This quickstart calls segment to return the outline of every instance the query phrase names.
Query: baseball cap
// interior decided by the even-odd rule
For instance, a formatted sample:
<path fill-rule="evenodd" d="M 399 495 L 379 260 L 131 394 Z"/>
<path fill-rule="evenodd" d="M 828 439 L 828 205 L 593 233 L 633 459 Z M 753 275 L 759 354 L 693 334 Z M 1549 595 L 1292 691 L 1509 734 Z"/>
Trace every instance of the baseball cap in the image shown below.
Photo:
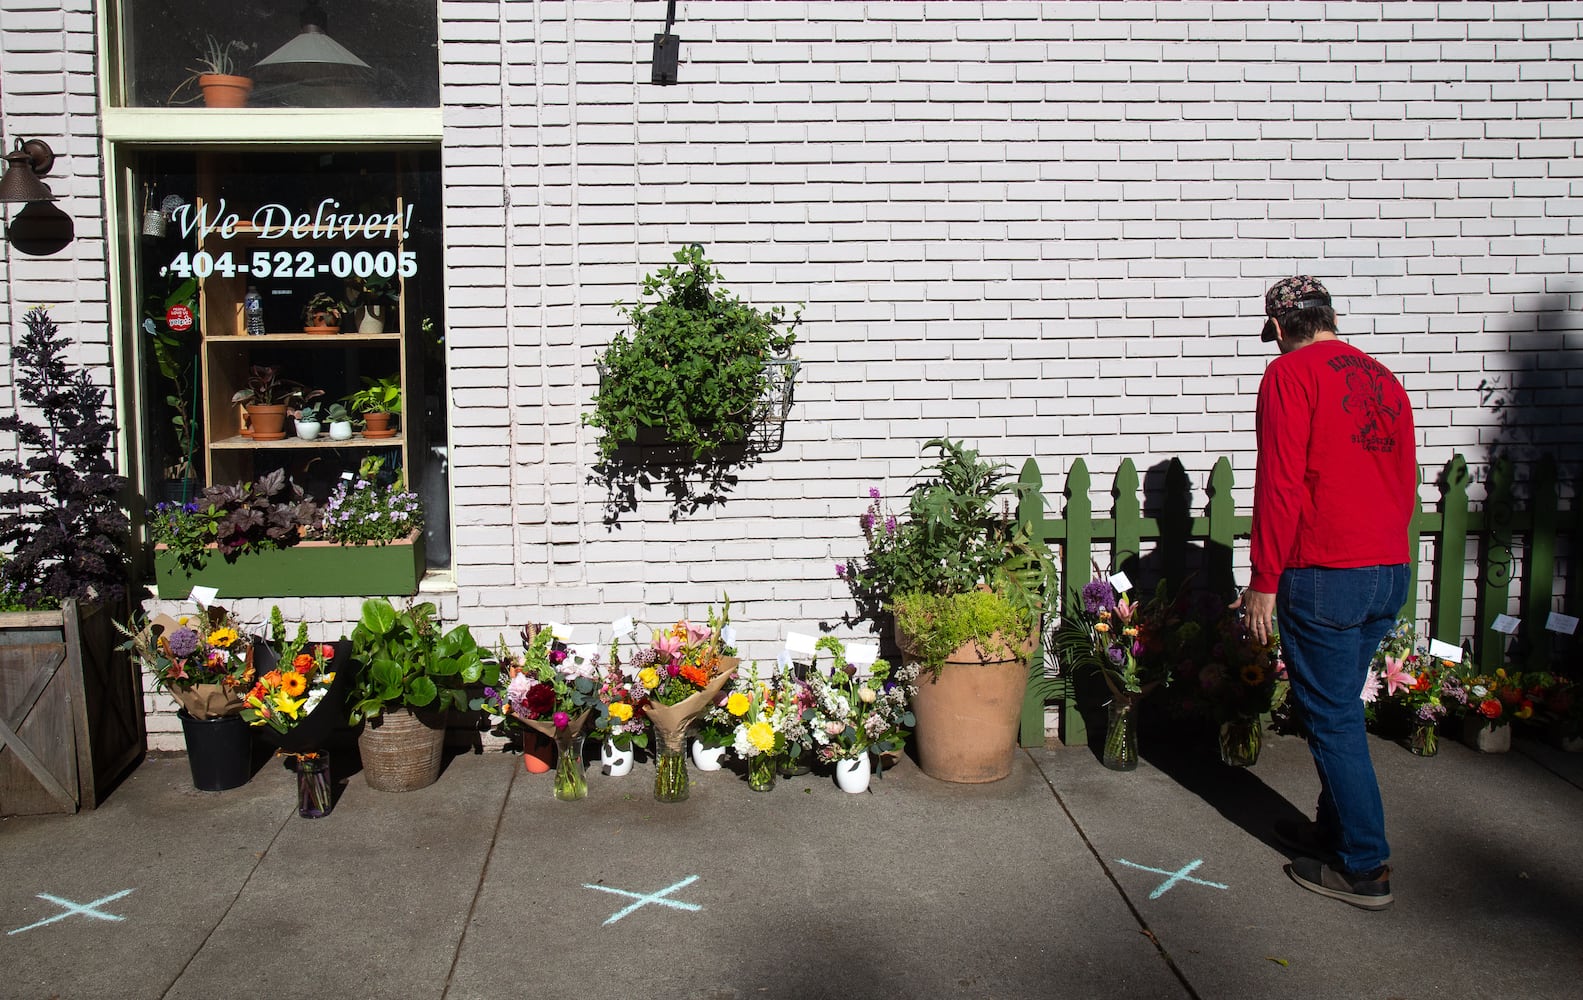
<path fill-rule="evenodd" d="M 1307 275 L 1300 275 L 1280 280 L 1268 289 L 1265 298 L 1265 311 L 1268 318 L 1276 318 L 1301 309 L 1317 306 L 1330 306 L 1331 296 L 1318 279 Z M 1267 319 L 1261 333 L 1261 340 L 1266 342 L 1273 341 L 1276 337 L 1274 324 Z"/>

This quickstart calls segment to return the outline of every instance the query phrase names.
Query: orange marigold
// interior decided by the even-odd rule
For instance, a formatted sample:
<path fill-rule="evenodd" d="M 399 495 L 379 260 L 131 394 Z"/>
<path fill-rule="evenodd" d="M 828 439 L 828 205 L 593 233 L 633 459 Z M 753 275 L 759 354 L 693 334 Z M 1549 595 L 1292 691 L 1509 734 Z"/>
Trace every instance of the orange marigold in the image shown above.
<path fill-rule="evenodd" d="M 680 667 L 679 676 L 685 680 L 701 688 L 707 685 L 710 677 L 705 670 L 690 664 L 685 664 Z"/>

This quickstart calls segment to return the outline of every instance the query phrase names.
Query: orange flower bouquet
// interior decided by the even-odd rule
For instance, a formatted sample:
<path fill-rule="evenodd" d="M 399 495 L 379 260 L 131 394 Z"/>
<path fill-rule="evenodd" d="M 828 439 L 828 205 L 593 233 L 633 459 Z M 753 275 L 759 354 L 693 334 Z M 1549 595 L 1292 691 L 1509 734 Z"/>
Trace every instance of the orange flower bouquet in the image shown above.
<path fill-rule="evenodd" d="M 642 703 L 653 729 L 657 766 L 655 796 L 658 801 L 683 801 L 689 794 L 689 780 L 685 764 L 686 732 L 710 706 L 733 675 L 739 663 L 732 647 L 724 644 L 720 633 L 729 629 L 729 601 L 718 618 L 711 609 L 706 625 L 680 620 L 668 630 L 655 630 L 650 646 L 634 655 L 631 666 L 636 675 L 629 689 L 634 703 Z"/>

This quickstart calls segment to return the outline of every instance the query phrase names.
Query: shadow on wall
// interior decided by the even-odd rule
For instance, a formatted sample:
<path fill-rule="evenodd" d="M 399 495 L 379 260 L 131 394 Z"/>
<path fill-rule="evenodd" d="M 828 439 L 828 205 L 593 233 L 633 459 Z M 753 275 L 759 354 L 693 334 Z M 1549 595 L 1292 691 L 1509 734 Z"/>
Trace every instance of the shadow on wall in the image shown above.
<path fill-rule="evenodd" d="M 1567 350 L 1566 334 L 1583 335 L 1583 317 L 1569 307 L 1569 297 L 1560 293 L 1541 296 L 1536 311 L 1510 314 L 1499 330 L 1523 339 L 1532 353 L 1525 355 L 1525 365 L 1498 371 L 1486 370 L 1477 388 L 1479 407 L 1495 416 L 1494 428 L 1486 442 L 1490 456 L 1500 455 L 1517 463 L 1518 497 L 1525 497 L 1532 463 L 1546 454 L 1555 458 L 1563 491 L 1576 494 L 1583 450 L 1577 418 L 1579 401 L 1583 396 L 1583 351 Z M 1482 482 L 1488 474 L 1490 461 L 1469 462 L 1474 480 Z"/>

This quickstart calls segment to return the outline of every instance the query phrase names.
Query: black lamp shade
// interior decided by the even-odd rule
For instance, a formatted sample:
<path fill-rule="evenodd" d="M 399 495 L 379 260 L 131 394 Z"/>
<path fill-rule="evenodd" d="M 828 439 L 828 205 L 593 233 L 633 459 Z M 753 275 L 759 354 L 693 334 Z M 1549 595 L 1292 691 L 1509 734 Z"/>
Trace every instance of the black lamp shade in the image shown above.
<path fill-rule="evenodd" d="M 0 179 L 0 202 L 23 203 L 54 201 L 56 197 L 40 179 L 53 163 L 53 153 L 46 144 L 39 140 L 30 140 L 25 143 L 19 140 L 16 149 L 5 155 L 6 165 L 4 175 Z"/>

